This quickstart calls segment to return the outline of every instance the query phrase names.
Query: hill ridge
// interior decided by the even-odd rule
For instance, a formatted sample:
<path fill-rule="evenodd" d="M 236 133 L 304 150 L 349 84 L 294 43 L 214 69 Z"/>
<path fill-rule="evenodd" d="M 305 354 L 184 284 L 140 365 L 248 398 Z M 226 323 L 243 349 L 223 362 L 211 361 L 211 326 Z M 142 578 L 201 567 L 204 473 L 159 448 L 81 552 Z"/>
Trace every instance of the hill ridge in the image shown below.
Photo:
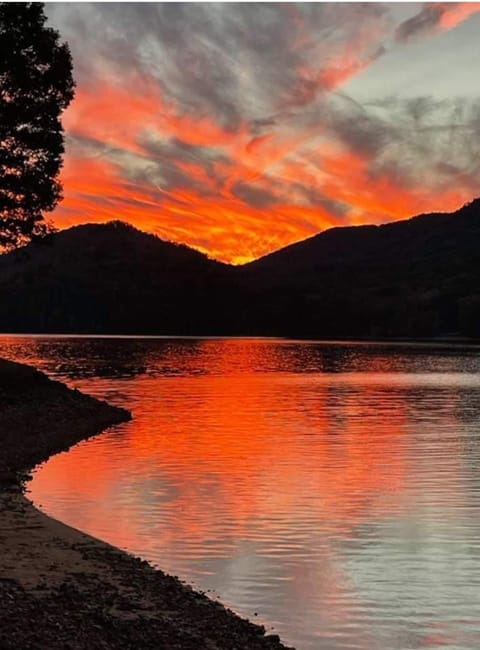
<path fill-rule="evenodd" d="M 42 245 L 31 245 L 0 257 L 0 330 L 7 332 L 111 333 L 116 334 L 305 336 L 317 338 L 361 337 L 418 337 L 459 335 L 480 337 L 480 199 L 476 199 L 452 213 L 430 213 L 387 224 L 332 228 L 244 265 L 234 266 L 219 262 L 186 245 L 169 242 L 117 220 L 103 224 L 81 224 L 53 235 Z"/>

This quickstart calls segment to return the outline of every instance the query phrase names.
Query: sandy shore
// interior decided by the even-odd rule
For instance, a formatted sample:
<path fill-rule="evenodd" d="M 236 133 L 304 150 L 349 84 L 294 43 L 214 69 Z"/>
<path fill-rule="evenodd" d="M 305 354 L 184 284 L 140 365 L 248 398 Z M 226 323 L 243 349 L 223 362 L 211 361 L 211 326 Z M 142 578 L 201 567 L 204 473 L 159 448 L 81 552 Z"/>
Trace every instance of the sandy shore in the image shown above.
<path fill-rule="evenodd" d="M 276 635 L 266 635 L 263 628 L 243 619 L 172 577 L 152 568 L 145 562 L 48 517 L 36 509 L 23 493 L 23 483 L 31 467 L 82 439 L 100 432 L 106 427 L 130 418 L 130 413 L 72 390 L 29 367 L 0 360 L 0 611 L 0 649 L 5 650 L 73 650 L 120 649 L 253 650 L 286 648 Z"/>

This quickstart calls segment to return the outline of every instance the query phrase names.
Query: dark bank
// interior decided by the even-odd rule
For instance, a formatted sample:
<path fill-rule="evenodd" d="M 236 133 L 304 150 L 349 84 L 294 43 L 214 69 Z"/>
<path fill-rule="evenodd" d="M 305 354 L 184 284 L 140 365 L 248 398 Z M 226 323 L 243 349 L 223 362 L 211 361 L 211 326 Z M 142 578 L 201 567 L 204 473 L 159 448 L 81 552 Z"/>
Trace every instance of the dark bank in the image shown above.
<path fill-rule="evenodd" d="M 95 648 L 189 649 L 194 650 L 201 648 L 243 649 L 284 648 L 276 635 L 266 635 L 263 628 L 240 618 L 216 602 L 182 584 L 179 580 L 152 568 L 145 562 L 50 518 L 39 512 L 23 495 L 23 483 L 33 465 L 85 438 L 97 434 L 106 427 L 130 419 L 129 412 L 70 389 L 27 366 L 0 360 L 0 442 L 2 446 L 0 473 L 0 599 L 0 647 L 5 650 L 38 648 L 84 650 Z"/>

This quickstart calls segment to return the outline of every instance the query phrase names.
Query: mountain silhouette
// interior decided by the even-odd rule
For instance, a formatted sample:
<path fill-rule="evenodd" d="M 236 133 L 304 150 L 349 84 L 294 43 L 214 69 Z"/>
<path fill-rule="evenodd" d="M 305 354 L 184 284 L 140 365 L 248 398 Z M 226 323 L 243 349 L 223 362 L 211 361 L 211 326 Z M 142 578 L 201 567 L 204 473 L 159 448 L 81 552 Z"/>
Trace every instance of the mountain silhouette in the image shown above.
<path fill-rule="evenodd" d="M 313 237 L 275 252 L 244 267 L 245 285 L 255 286 L 262 312 L 257 315 L 257 327 L 270 329 L 272 334 L 284 333 L 326 337 L 424 337 L 458 335 L 467 336 L 480 336 L 480 199 L 476 199 L 453 213 L 435 213 L 416 216 L 410 219 L 376 226 L 372 225 L 333 228 Z M 277 328 L 271 319 L 274 312 L 282 328 Z"/>
<path fill-rule="evenodd" d="M 222 305 L 217 305 L 216 294 L 222 285 L 227 267 L 188 247 L 167 242 L 117 221 L 104 224 L 87 224 L 61 231 L 36 244 L 32 244 L 0 257 L 0 330 L 12 332 L 140 333 L 202 333 L 212 327 L 208 312 L 213 304 L 217 315 L 219 331 L 226 326 L 221 317 Z"/>
<path fill-rule="evenodd" d="M 453 213 L 426 214 L 390 224 L 333 228 L 238 268 L 221 263 L 187 247 L 164 241 L 121 222 L 77 226 L 57 233 L 42 241 L 0 256 L 0 330 L 7 332 L 46 332 L 205 335 L 268 335 L 325 338 L 361 338 L 480 336 L 480 202 L 479 198 Z"/>

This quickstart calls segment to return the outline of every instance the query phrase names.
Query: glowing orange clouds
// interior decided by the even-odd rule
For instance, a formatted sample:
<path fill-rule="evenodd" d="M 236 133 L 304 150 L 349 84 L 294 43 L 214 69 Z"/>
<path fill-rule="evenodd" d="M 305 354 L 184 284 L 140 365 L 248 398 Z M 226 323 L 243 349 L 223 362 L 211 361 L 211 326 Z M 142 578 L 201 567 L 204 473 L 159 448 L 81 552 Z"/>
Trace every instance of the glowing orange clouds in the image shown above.
<path fill-rule="evenodd" d="M 443 10 L 439 21 L 440 25 L 443 29 L 451 29 L 474 14 L 480 11 L 480 3 L 472 2 L 459 2 L 457 3 L 440 3 Z"/>
<path fill-rule="evenodd" d="M 474 14 L 480 11 L 480 3 L 472 2 L 426 2 L 423 6 L 420 12 L 400 25 L 396 31 L 396 37 L 397 41 L 405 42 L 409 40 L 429 33 L 433 34 L 454 28 L 462 22 Z"/>
<path fill-rule="evenodd" d="M 277 165 L 275 181 L 259 172 L 258 188 L 278 194 L 278 202 L 263 208 L 252 206 L 233 194 L 232 186 L 241 182 L 248 170 L 239 158 L 238 167 L 230 170 L 231 175 L 222 187 L 199 165 L 182 161 L 178 163 L 179 168 L 191 177 L 201 189 L 173 188 L 164 190 L 159 186 L 142 181 L 134 182 L 123 177 L 121 167 L 103 158 L 87 159 L 67 157 L 63 175 L 65 199 L 57 211 L 56 225 L 65 227 L 81 222 L 102 222 L 119 218 L 147 231 L 154 232 L 164 239 L 185 243 L 221 260 L 234 263 L 243 263 L 339 223 L 339 217 L 325 206 L 295 203 L 299 190 L 294 188 L 303 182 L 313 191 L 322 192 L 325 196 L 352 206 L 349 214 L 340 223 L 376 222 L 406 217 L 414 210 L 418 212 L 434 209 L 440 202 L 443 209 L 454 209 L 469 198 L 467 191 L 455 190 L 445 191 L 440 197 L 427 189 L 409 189 L 400 187 L 386 175 L 370 180 L 366 160 L 345 151 L 336 156 L 321 156 L 321 173 L 316 173 L 299 162 L 273 158 L 271 163 Z"/>
<path fill-rule="evenodd" d="M 121 178 L 120 169 L 106 160 L 67 160 L 63 176 L 66 198 L 62 204 L 57 223 L 65 227 L 78 223 L 78 213 L 83 215 L 83 222 L 101 222 L 121 218 L 148 231 L 153 231 L 163 238 L 187 243 L 215 257 L 239 263 L 257 256 L 258 251 L 264 252 L 313 233 L 304 225 L 296 226 L 291 216 L 297 214 L 303 221 L 306 211 L 310 217 L 320 220 L 321 214 L 314 210 L 306 210 L 293 205 L 277 209 L 278 229 L 272 232 L 266 212 L 247 206 L 238 199 L 221 197 L 209 198 L 189 190 L 160 191 L 154 187 L 131 183 Z M 203 240 L 202 233 L 208 233 L 208 240 Z M 325 226 L 330 224 L 325 214 Z"/>
<path fill-rule="evenodd" d="M 182 136 L 182 140 L 190 144 L 199 146 L 214 143 L 220 146 L 230 143 L 235 136 L 206 117 L 194 117 L 180 114 L 180 108 L 173 103 L 164 100 L 159 86 L 151 80 L 132 78 L 123 86 L 114 85 L 107 82 L 78 89 L 74 102 L 65 113 L 64 123 L 68 134 L 97 139 L 104 144 L 122 148 L 142 155 L 142 149 L 137 140 L 142 132 L 156 131 L 166 135 Z"/>
<path fill-rule="evenodd" d="M 145 95 L 131 96 L 122 88 L 106 87 L 97 102 L 98 89 L 80 90 L 76 102 L 66 116 L 66 127 L 82 146 L 75 155 L 68 153 L 62 176 L 65 198 L 56 214 L 56 224 L 63 227 L 86 221 L 100 222 L 119 218 L 162 237 L 195 247 L 218 259 L 235 263 L 243 263 L 336 224 L 402 218 L 414 211 L 432 210 L 437 204 L 439 196 L 425 188 L 403 188 L 385 173 L 369 178 L 369 158 L 319 138 L 324 129 L 319 125 L 281 132 L 275 130 L 253 138 L 243 129 L 227 131 L 206 118 L 195 123 L 191 117 L 175 114 L 175 107 L 163 102 L 158 88 L 144 86 Z M 468 192 L 457 190 L 442 193 L 441 204 L 444 209 L 453 209 L 469 198 Z M 339 215 L 329 207 L 328 200 L 351 206 L 347 216 L 339 221 Z M 319 141 L 308 159 L 298 157 L 297 152 Z M 162 159 L 162 145 L 174 141 L 178 148 L 167 152 L 167 159 Z M 96 110 L 96 120 L 89 120 L 87 115 Z M 126 119 L 118 119 L 120 106 Z M 175 159 L 186 150 L 186 158 Z M 305 191 L 314 199 L 305 200 Z M 150 134 L 153 144 L 146 142 Z"/>
<path fill-rule="evenodd" d="M 341 120 L 328 98 L 338 97 L 348 80 L 372 65 L 384 53 L 383 40 L 389 35 L 383 9 L 368 9 L 374 16 L 362 23 L 362 8 L 355 19 L 335 5 L 326 5 L 320 21 L 346 27 L 341 39 L 335 30 L 326 29 L 323 41 L 312 31 L 302 7 L 269 8 L 278 20 L 284 15 L 290 20 L 284 35 L 290 69 L 272 69 L 276 85 L 262 87 L 263 71 L 254 34 L 242 36 L 241 43 L 252 43 L 252 59 L 243 52 L 244 70 L 231 54 L 231 71 L 248 90 L 232 95 L 228 75 L 214 88 L 216 68 L 207 66 L 204 89 L 193 72 L 195 51 L 190 52 L 192 70 L 182 70 L 168 61 L 177 76 L 172 83 L 168 67 L 164 79 L 133 67 L 120 76 L 99 65 L 96 75 L 78 84 L 76 98 L 65 114 L 64 123 L 69 140 L 62 177 L 65 199 L 55 212 L 55 223 L 60 228 L 79 223 L 121 219 L 166 239 L 187 244 L 220 260 L 240 264 L 333 226 L 402 219 L 423 211 L 454 209 L 471 198 L 476 179 L 463 171 L 470 164 L 452 159 L 439 175 L 435 166 L 444 159 L 434 138 L 427 139 L 427 132 L 377 114 L 366 132 L 362 120 L 369 110 L 346 98 L 341 108 L 345 113 Z M 452 28 L 480 9 L 480 3 L 430 4 L 396 28 L 397 41 L 407 42 L 412 35 Z M 196 111 L 182 93 L 190 77 L 198 95 L 217 102 L 210 111 Z M 432 172 L 419 174 L 418 167 Z M 184 84 L 176 94 L 176 84 Z"/>

